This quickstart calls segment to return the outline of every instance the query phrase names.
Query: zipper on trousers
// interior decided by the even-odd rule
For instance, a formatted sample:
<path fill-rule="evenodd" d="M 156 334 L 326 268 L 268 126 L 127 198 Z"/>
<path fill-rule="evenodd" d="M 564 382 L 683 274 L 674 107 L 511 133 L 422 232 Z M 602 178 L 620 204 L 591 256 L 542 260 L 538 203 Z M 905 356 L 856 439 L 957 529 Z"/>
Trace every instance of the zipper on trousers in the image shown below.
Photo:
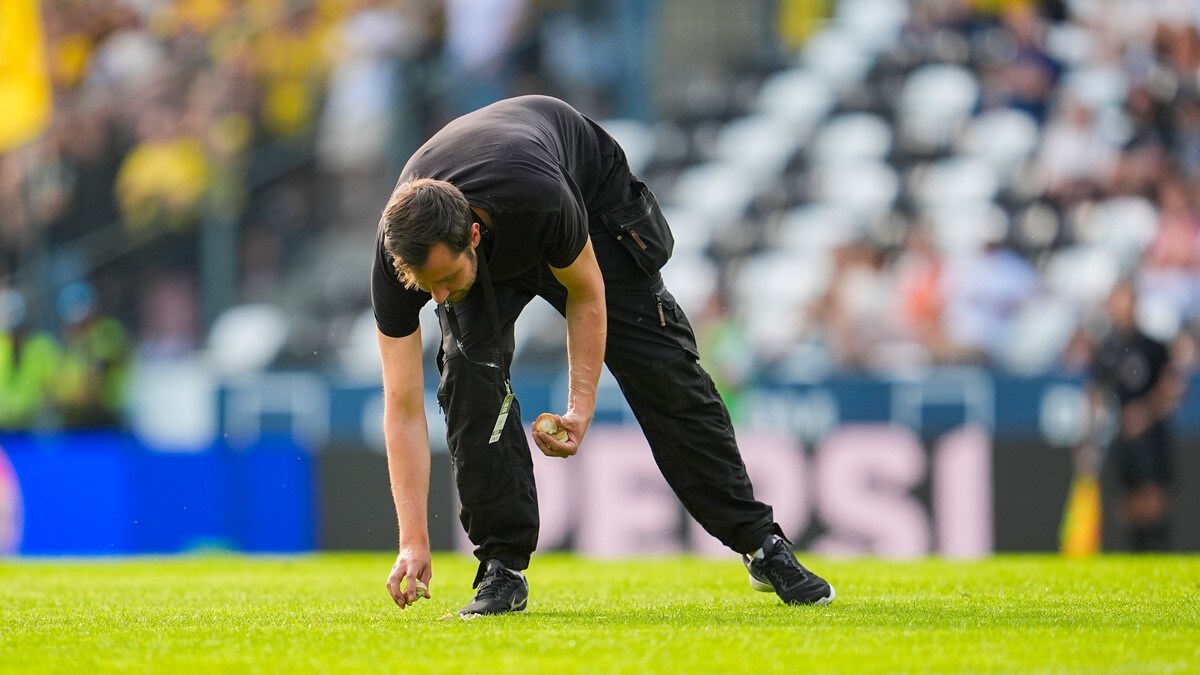
<path fill-rule="evenodd" d="M 642 250 L 646 250 L 648 247 L 645 243 L 640 237 L 633 229 L 628 230 L 630 235 L 635 241 Z"/>

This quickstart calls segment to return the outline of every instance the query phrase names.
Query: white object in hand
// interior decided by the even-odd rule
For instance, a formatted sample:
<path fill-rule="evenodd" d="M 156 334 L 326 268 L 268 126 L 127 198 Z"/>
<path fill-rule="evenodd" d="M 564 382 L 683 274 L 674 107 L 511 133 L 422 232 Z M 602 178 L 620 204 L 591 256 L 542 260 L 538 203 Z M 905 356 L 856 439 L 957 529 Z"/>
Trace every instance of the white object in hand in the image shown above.
<path fill-rule="evenodd" d="M 566 430 L 560 428 L 556 422 L 553 415 L 549 413 L 542 413 L 535 419 L 534 426 L 535 429 L 552 437 L 561 442 L 568 440 L 569 436 Z"/>

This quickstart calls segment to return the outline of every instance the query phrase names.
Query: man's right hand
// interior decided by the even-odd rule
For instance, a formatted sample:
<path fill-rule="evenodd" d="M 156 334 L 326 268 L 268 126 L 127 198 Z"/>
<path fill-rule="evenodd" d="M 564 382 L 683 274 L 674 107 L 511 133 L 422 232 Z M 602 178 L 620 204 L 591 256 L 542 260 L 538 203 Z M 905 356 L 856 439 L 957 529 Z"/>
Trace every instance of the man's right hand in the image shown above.
<path fill-rule="evenodd" d="M 416 602 L 420 597 L 431 598 L 433 594 L 427 589 L 432 575 L 430 550 L 415 550 L 406 548 L 401 550 L 388 578 L 386 586 L 395 603 L 402 609 Z"/>

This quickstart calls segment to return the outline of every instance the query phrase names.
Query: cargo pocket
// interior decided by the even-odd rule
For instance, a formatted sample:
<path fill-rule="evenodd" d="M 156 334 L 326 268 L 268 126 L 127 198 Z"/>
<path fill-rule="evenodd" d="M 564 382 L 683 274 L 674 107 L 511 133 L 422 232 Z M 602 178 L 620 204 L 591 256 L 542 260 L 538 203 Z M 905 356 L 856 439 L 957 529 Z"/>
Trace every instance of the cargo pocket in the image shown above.
<path fill-rule="evenodd" d="M 673 250 L 674 240 L 668 224 L 652 191 L 643 183 L 635 180 L 633 187 L 636 197 L 633 201 L 602 214 L 599 218 L 604 226 L 631 255 L 640 269 L 651 276 L 665 265 Z"/>
<path fill-rule="evenodd" d="M 663 281 L 659 279 L 651 289 L 655 299 L 656 318 L 660 329 L 669 336 L 686 352 L 694 359 L 699 359 L 699 352 L 694 332 L 683 311 L 678 305 L 672 294 L 667 290 Z"/>

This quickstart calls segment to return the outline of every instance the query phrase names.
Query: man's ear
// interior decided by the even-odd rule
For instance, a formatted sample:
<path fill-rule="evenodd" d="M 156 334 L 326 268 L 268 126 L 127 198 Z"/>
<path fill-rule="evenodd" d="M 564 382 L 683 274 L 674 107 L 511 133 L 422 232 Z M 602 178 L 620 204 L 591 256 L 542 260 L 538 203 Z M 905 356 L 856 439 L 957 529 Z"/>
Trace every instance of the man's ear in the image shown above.
<path fill-rule="evenodd" d="M 473 249 L 477 247 L 481 240 L 481 226 L 479 222 L 473 222 L 471 226 L 470 241 L 470 245 Z"/>

